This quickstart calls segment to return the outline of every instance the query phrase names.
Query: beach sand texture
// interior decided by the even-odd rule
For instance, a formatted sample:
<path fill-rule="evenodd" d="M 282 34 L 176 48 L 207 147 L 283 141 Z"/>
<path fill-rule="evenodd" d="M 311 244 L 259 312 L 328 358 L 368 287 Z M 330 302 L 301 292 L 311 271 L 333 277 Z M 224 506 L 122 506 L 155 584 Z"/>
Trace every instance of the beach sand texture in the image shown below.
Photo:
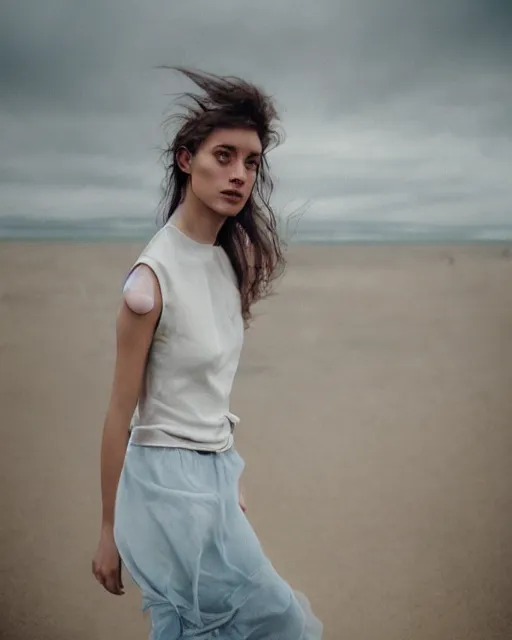
<path fill-rule="evenodd" d="M 236 443 L 247 464 L 244 476 L 250 518 L 276 568 L 295 587 L 305 592 L 325 626 L 325 640 L 503 640 L 512 637 L 512 261 L 503 246 L 292 246 L 289 266 L 276 295 L 259 305 L 247 341 L 233 395 L 232 410 L 241 417 Z M 139 593 L 126 575 L 127 594 L 121 599 L 108 595 L 94 580 L 90 567 L 99 534 L 99 449 L 115 354 L 114 323 L 124 274 L 143 245 L 19 243 L 0 243 L 0 376 L 2 447 L 0 637 L 6 640 L 137 640 L 147 637 L 147 624 L 140 613 Z"/>

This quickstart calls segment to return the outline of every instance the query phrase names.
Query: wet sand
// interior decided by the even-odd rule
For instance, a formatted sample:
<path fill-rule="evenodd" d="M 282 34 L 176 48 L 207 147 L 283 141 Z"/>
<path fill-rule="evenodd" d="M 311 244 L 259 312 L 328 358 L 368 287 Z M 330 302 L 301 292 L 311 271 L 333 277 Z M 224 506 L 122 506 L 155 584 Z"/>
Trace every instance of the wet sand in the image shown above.
<path fill-rule="evenodd" d="M 292 247 L 289 268 L 275 296 L 259 305 L 247 341 L 233 395 L 232 410 L 241 417 L 236 443 L 247 464 L 244 480 L 250 518 L 276 568 L 295 587 L 305 592 L 325 625 L 325 640 L 507 640 L 512 628 L 512 262 L 504 247 L 496 246 L 408 246 Z M 114 361 L 114 322 L 123 277 L 142 245 L 4 243 L 0 245 L 0 387 L 2 444 L 0 637 L 6 640 L 137 640 L 148 637 L 137 590 L 126 576 L 127 593 L 122 599 L 108 595 L 94 580 L 89 569 L 99 533 L 99 447 Z"/>

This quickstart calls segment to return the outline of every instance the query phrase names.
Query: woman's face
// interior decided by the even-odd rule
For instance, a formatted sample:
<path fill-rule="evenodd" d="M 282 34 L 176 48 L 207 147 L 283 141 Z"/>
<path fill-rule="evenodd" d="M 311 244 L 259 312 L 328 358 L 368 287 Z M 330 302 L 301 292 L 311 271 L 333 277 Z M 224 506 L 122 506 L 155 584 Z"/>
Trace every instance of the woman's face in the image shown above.
<path fill-rule="evenodd" d="M 185 151 L 178 159 L 180 166 L 190 177 L 189 186 L 194 196 L 210 209 L 222 216 L 236 216 L 243 208 L 250 196 L 256 180 L 261 159 L 262 147 L 259 137 L 255 131 L 241 128 L 234 129 L 215 129 L 202 144 L 193 157 Z"/>

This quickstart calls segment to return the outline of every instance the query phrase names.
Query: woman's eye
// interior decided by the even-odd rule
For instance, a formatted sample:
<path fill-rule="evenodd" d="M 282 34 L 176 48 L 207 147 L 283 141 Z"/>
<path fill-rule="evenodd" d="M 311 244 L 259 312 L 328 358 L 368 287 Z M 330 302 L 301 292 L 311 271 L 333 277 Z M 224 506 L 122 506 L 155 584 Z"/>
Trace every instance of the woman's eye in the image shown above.
<path fill-rule="evenodd" d="M 229 159 L 229 155 L 228 152 L 224 151 L 222 151 L 217 154 L 218 159 L 222 162 L 224 162 L 228 160 Z"/>

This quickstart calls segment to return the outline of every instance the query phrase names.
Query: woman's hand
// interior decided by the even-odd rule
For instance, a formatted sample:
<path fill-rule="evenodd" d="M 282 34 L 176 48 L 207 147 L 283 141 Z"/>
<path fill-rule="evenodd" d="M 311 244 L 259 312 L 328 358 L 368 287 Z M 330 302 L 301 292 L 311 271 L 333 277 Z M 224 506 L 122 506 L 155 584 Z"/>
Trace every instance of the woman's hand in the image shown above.
<path fill-rule="evenodd" d="M 121 560 L 114 538 L 113 531 L 108 529 L 102 529 L 98 547 L 92 563 L 92 571 L 97 580 L 106 590 L 115 595 L 124 595 L 124 588 L 121 572 Z"/>

